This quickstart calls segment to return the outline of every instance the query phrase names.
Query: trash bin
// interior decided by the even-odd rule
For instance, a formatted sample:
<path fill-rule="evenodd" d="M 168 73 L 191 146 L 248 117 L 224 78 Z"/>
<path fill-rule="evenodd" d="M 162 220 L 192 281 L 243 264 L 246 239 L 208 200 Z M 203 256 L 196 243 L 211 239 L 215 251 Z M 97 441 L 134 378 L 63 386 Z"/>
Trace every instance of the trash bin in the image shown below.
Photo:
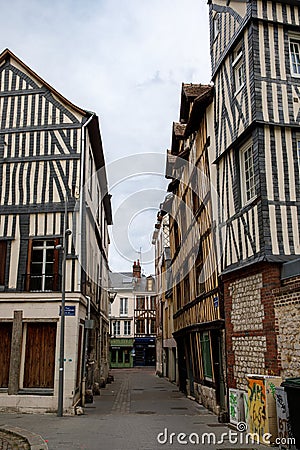
<path fill-rule="evenodd" d="M 300 430 L 299 426 L 300 420 L 300 407 L 299 409 L 300 401 L 300 378 L 288 378 L 282 384 L 287 394 L 288 403 L 290 420 L 291 430 L 294 437 L 296 441 L 296 445 L 297 449 L 300 449 Z"/>

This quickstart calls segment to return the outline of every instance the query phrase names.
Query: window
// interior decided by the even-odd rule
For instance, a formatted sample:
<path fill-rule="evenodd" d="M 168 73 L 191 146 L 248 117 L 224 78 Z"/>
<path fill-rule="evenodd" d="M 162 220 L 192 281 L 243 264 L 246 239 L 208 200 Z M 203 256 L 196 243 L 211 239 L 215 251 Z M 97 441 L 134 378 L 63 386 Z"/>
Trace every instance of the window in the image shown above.
<path fill-rule="evenodd" d="M 120 321 L 116 321 L 114 322 L 113 323 L 113 334 L 114 336 L 119 335 L 120 335 Z"/>
<path fill-rule="evenodd" d="M 155 296 L 151 296 L 150 299 L 150 309 L 152 310 L 156 310 L 156 298 Z"/>
<path fill-rule="evenodd" d="M 254 170 L 254 166 L 253 147 L 248 145 L 247 147 L 242 150 L 241 155 L 241 177 L 242 199 L 244 204 L 254 198 L 256 194 L 256 187 Z"/>
<path fill-rule="evenodd" d="M 111 354 L 111 361 L 112 363 L 116 363 L 117 351 L 114 349 L 112 349 Z"/>
<path fill-rule="evenodd" d="M 244 84 L 245 79 L 244 76 L 244 64 L 242 48 L 242 44 L 240 43 L 236 49 L 233 54 L 234 56 L 234 60 L 232 64 L 233 68 L 234 76 L 234 89 L 236 95 L 239 91 L 240 91 Z"/>
<path fill-rule="evenodd" d="M 124 335 L 130 335 L 131 333 L 131 323 L 128 319 L 128 321 L 124 321 Z"/>
<path fill-rule="evenodd" d="M 300 37 L 299 35 L 299 39 L 290 39 L 290 51 L 291 71 L 292 75 L 296 76 L 300 76 Z"/>
<path fill-rule="evenodd" d="M 203 271 L 203 264 L 204 266 L 203 257 L 203 244 L 202 239 L 199 244 L 199 249 L 197 257 L 195 262 L 196 280 L 196 296 L 200 296 L 205 293 L 205 277 Z"/>
<path fill-rule="evenodd" d="M 155 319 L 151 319 L 150 324 L 150 334 L 154 335 L 155 333 L 156 335 L 156 321 Z"/>
<path fill-rule="evenodd" d="M 6 261 L 7 245 L 7 241 L 2 240 L 1 242 L 0 240 L 0 285 L 4 285 L 5 283 L 5 279 Z"/>
<path fill-rule="evenodd" d="M 213 34 L 215 40 L 220 31 L 220 13 L 216 13 L 213 20 Z"/>
<path fill-rule="evenodd" d="M 203 374 L 205 379 L 213 381 L 212 380 L 213 376 L 212 367 L 211 353 L 210 346 L 210 340 L 209 333 L 207 332 L 203 332 L 200 334 L 201 344 L 202 355 L 203 369 Z"/>
<path fill-rule="evenodd" d="M 153 279 L 152 277 L 148 277 L 147 280 L 147 291 L 153 291 Z"/>
<path fill-rule="evenodd" d="M 93 184 L 93 158 L 91 148 L 89 151 L 89 155 L 88 172 L 88 188 L 90 195 L 91 196 L 92 196 Z"/>
<path fill-rule="evenodd" d="M 145 297 L 139 296 L 137 296 L 137 309 L 140 310 L 144 310 L 145 308 Z"/>
<path fill-rule="evenodd" d="M 101 222 L 100 219 L 101 206 L 102 207 L 100 195 L 100 189 L 98 185 L 97 186 L 97 205 L 96 217 L 97 223 L 100 227 Z"/>
<path fill-rule="evenodd" d="M 143 319 L 137 319 L 136 322 L 136 333 L 139 334 L 145 334 L 145 320 Z"/>
<path fill-rule="evenodd" d="M 128 313 L 128 298 L 120 298 L 120 316 L 125 315 L 129 314 Z"/>
<path fill-rule="evenodd" d="M 176 297 L 177 305 L 177 309 L 180 309 L 182 306 L 181 289 L 180 281 L 179 280 L 176 286 Z"/>
<path fill-rule="evenodd" d="M 175 252 L 180 246 L 180 240 L 179 229 L 178 224 L 176 220 L 174 220 L 173 228 L 174 238 L 175 248 Z"/>
<path fill-rule="evenodd" d="M 58 290 L 58 251 L 54 247 L 58 244 L 58 240 L 34 240 L 29 242 L 28 261 L 28 266 L 26 278 L 26 290 L 35 291 L 54 291 Z"/>

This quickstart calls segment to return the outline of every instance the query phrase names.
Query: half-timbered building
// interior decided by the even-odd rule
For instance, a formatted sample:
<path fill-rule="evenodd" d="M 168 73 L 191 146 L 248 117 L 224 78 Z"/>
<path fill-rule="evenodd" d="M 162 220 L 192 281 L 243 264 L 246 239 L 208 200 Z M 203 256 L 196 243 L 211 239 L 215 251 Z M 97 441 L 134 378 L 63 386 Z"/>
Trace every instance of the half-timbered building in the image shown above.
<path fill-rule="evenodd" d="M 138 260 L 133 263 L 134 297 L 134 331 L 135 335 L 134 342 L 134 365 L 139 366 L 155 366 L 156 356 L 156 292 L 155 281 L 152 276 L 146 276 L 141 273 L 141 268 L 140 261 Z"/>
<path fill-rule="evenodd" d="M 210 5 L 210 26 L 212 77 L 215 87 L 214 116 L 214 126 L 209 129 L 210 140 L 211 178 L 218 194 L 218 207 L 214 217 L 218 231 L 216 237 L 220 263 L 219 269 L 224 283 L 224 296 L 227 336 L 228 386 L 234 388 L 247 389 L 246 373 L 280 375 L 280 360 L 278 356 L 275 321 L 273 290 L 280 288 L 280 274 L 282 263 L 299 258 L 300 180 L 299 168 L 300 156 L 300 11 L 299 2 L 294 0 L 278 1 L 257 0 L 239 1 L 211 0 Z"/>
<path fill-rule="evenodd" d="M 54 89 L 7 49 L 0 56 L 0 389 L 1 407 L 22 410 L 56 411 L 58 402 L 60 315 L 60 307 L 63 286 L 65 290 L 64 410 L 71 411 L 83 392 L 82 381 L 84 377 L 88 387 L 108 375 L 108 301 L 105 289 L 108 285 L 108 270 L 107 255 L 109 239 L 107 226 L 112 223 L 110 200 L 107 188 L 103 150 L 97 115 L 77 107 Z M 66 258 L 66 276 L 62 287 L 63 251 Z M 64 235 L 67 241 L 63 249 Z"/>
<path fill-rule="evenodd" d="M 160 376 L 167 377 L 170 381 L 178 383 L 178 372 L 176 363 L 177 357 L 177 353 L 176 342 L 173 336 L 174 329 L 173 320 L 173 307 L 174 307 L 172 286 L 170 282 L 172 280 L 170 264 L 171 260 L 170 249 L 169 214 L 166 212 L 167 206 L 172 200 L 172 194 L 168 194 L 163 202 L 157 215 L 157 220 L 153 234 L 152 243 L 155 247 L 155 273 L 156 293 L 157 297 L 156 304 L 156 373 Z"/>
<path fill-rule="evenodd" d="M 177 343 L 178 357 L 179 383 L 182 390 L 218 414 L 222 414 L 225 409 L 224 350 L 224 324 L 222 304 L 218 279 L 214 232 L 212 217 L 212 200 L 214 196 L 211 191 L 208 153 L 209 139 L 207 132 L 208 122 L 213 120 L 213 87 L 209 85 L 182 84 L 180 121 L 173 124 L 172 144 L 167 156 L 166 177 L 172 179 L 168 189 L 173 195 L 173 201 L 168 211 L 170 215 L 170 240 L 173 294 L 174 302 L 174 337 Z"/>

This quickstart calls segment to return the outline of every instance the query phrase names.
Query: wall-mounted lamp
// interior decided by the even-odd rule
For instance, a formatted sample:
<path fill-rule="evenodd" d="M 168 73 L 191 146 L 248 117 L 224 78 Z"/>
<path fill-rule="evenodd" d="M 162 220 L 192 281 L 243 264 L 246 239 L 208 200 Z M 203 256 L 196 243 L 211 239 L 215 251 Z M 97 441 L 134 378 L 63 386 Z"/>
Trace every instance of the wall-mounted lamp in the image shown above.
<path fill-rule="evenodd" d="M 114 301 L 117 294 L 117 292 L 112 288 L 108 291 L 109 301 L 112 304 Z"/>

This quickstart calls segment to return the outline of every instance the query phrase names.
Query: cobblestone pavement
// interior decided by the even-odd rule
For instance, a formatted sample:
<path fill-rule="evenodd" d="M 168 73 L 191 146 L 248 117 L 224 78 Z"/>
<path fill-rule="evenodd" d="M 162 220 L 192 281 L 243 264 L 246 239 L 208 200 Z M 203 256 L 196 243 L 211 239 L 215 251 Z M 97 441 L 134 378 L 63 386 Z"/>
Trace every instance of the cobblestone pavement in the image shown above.
<path fill-rule="evenodd" d="M 27 442 L 27 440 L 20 437 L 18 437 L 7 432 L 0 431 L 0 450 L 30 450 L 30 448 Z"/>
<path fill-rule="evenodd" d="M 252 449 L 263 450 L 269 448 L 261 445 L 253 445 L 231 444 L 228 435 L 219 445 L 213 445 L 213 440 L 210 444 L 206 441 L 201 446 L 201 438 L 203 433 L 210 433 L 212 440 L 214 435 L 218 441 L 223 433 L 229 433 L 229 429 L 226 425 L 218 423 L 216 416 L 197 403 L 186 398 L 175 385 L 162 378 L 155 376 L 154 370 L 149 368 L 113 370 L 115 381 L 101 390 L 101 395 L 94 398 L 94 404 L 87 405 L 84 415 L 80 416 L 60 418 L 54 415 L 0 414 L 0 423 L 19 427 L 29 430 L 42 436 L 47 442 L 49 450 L 150 450 L 168 448 L 177 449 L 214 449 L 219 450 L 226 449 L 237 450 Z M 195 443 L 179 444 L 177 438 L 180 433 L 185 433 L 187 437 L 194 436 Z M 200 436 L 200 444 L 197 444 L 196 436 Z M 160 442 L 156 439 L 160 433 Z"/>

